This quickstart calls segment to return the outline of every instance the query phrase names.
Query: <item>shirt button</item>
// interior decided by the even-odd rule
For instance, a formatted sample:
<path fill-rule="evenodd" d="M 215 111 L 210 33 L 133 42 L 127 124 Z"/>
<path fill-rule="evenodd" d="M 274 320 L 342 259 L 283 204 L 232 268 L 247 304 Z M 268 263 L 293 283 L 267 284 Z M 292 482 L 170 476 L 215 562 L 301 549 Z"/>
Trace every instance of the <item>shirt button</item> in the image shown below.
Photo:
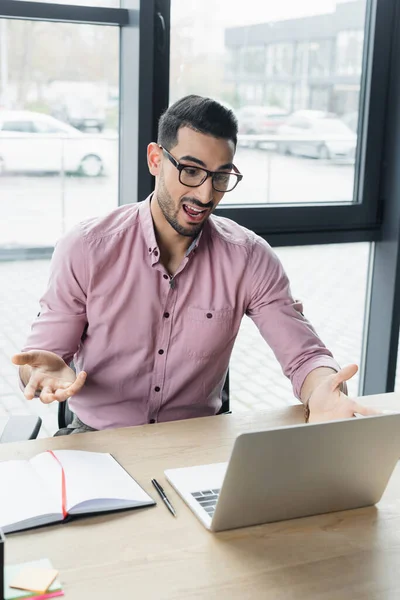
<path fill-rule="evenodd" d="M 166 274 L 164 274 L 163 277 L 165 279 L 169 279 L 169 276 Z"/>
<path fill-rule="evenodd" d="M 160 387 L 159 386 L 155 386 L 154 390 L 157 392 L 161 391 L 160 390 Z"/>
<path fill-rule="evenodd" d="M 150 419 L 149 423 L 152 424 L 156 423 L 155 422 L 155 419 Z"/>
<path fill-rule="evenodd" d="M 154 255 L 157 256 L 158 256 L 159 253 L 157 249 L 155 250 L 154 251 Z"/>
<path fill-rule="evenodd" d="M 161 348 L 158 352 L 158 354 L 162 355 L 164 352 L 163 348 L 162 350 Z"/>
<path fill-rule="evenodd" d="M 163 318 L 169 318 L 170 314 L 167 312 L 165 312 L 163 316 L 165 317 Z"/>
<path fill-rule="evenodd" d="M 210 319 L 212 318 L 212 314 L 211 313 L 207 313 L 206 316 L 209 320 Z"/>
<path fill-rule="evenodd" d="M 150 254 L 152 252 L 152 248 L 150 248 L 148 250 Z"/>

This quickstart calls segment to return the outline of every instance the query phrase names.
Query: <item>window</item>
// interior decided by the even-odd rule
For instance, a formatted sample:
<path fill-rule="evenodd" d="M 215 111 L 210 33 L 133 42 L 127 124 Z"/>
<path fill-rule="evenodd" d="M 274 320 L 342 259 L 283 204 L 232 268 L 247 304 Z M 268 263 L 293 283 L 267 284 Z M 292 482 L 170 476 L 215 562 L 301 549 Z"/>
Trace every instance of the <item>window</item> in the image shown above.
<path fill-rule="evenodd" d="M 36 133 L 47 134 L 54 134 L 67 135 L 68 130 L 61 127 L 45 121 L 36 120 L 33 124 L 34 126 L 34 130 Z"/>
<path fill-rule="evenodd" d="M 295 75 L 297 78 L 302 77 L 308 78 L 308 58 L 309 46 L 308 42 L 301 42 L 297 41 L 295 44 L 294 67 Z"/>
<path fill-rule="evenodd" d="M 186 94 L 197 93 L 213 97 L 235 110 L 239 118 L 239 140 L 235 162 L 245 178 L 232 193 L 225 196 L 219 209 L 259 231 L 262 220 L 267 228 L 272 224 L 271 216 L 261 217 L 261 206 L 271 211 L 272 205 L 293 206 L 300 210 L 302 204 L 361 204 L 356 175 L 365 157 L 357 152 L 358 132 L 348 127 L 345 135 L 339 121 L 348 118 L 348 113 L 363 112 L 362 67 L 363 51 L 348 50 L 341 58 L 342 63 L 358 63 L 358 70 L 351 80 L 352 89 L 343 89 L 344 81 L 335 78 L 336 51 L 337 43 L 344 44 L 342 32 L 348 23 L 357 23 L 360 31 L 364 31 L 368 4 L 366 0 L 350 2 L 321 1 L 306 9 L 300 3 L 284 0 L 278 6 L 252 1 L 246 4 L 221 0 L 217 12 L 211 0 L 204 0 L 201 11 L 183 0 L 171 0 L 171 43 L 170 102 Z M 254 117 L 252 124 L 242 110 L 252 105 L 282 110 L 287 115 L 301 110 L 330 113 L 336 118 L 337 128 L 320 129 L 318 143 L 313 149 L 304 126 L 305 140 L 293 139 L 284 119 L 277 119 L 275 125 Z M 289 221 L 275 212 L 285 228 Z M 346 48 L 353 43 L 353 37 L 347 35 Z M 346 143 L 335 139 L 340 135 L 347 137 Z M 323 210 L 314 217 L 320 222 Z M 214 14 L 211 26 L 209 17 L 210 11 Z M 241 213 L 238 207 L 249 208 Z M 309 226 L 309 218 L 303 222 Z M 334 219 L 326 217 L 331 224 Z M 283 175 L 290 172 L 290 178 Z"/>
<path fill-rule="evenodd" d="M 253 74 L 263 74 L 265 67 L 264 65 L 265 61 L 265 54 L 263 46 L 255 47 L 242 47 L 240 50 L 240 68 L 242 73 Z"/>
<path fill-rule="evenodd" d="M 274 75 L 281 76 L 286 75 L 291 76 L 293 72 L 293 44 L 289 43 L 284 44 L 270 44 L 267 46 L 266 67 L 266 73 L 269 77 Z"/>
<path fill-rule="evenodd" d="M 264 90 L 263 86 L 261 85 L 247 83 L 243 83 L 238 86 L 237 92 L 237 96 L 241 105 L 242 106 L 251 105 L 255 105 L 259 104 L 263 102 Z"/>
<path fill-rule="evenodd" d="M 119 27 L 34 20 L 0 19 L 7 52 L 1 55 L 2 73 L 7 75 L 0 78 L 2 110 L 0 115 L 11 115 L 3 125 L 0 140 L 0 168 L 2 172 L 0 218 L 0 247 L 34 247 L 53 246 L 61 234 L 83 219 L 106 213 L 118 205 L 119 52 Z"/>
<path fill-rule="evenodd" d="M 357 31 L 342 31 L 337 35 L 336 54 L 336 71 L 338 75 L 357 76 L 361 75 L 361 69 L 363 49 L 364 33 L 361 29 Z"/>
<path fill-rule="evenodd" d="M 32 121 L 5 121 L 2 125 L 1 130 L 7 132 L 30 133 L 34 131 Z"/>
<path fill-rule="evenodd" d="M 308 61 L 309 77 L 317 77 L 330 76 L 332 69 L 332 42 L 329 40 L 325 40 L 321 41 L 314 41 L 309 43 L 309 54 Z"/>
<path fill-rule="evenodd" d="M 353 244 L 276 248 L 277 253 L 289 277 L 293 295 L 302 301 L 305 314 L 315 328 L 318 334 L 342 367 L 353 362 L 360 365 L 362 351 L 364 310 L 367 288 L 367 280 L 370 244 L 366 243 Z M 280 366 L 271 350 L 265 342 L 251 319 L 245 316 L 233 352 L 230 364 L 230 386 L 231 404 L 233 412 L 271 408 L 277 408 L 298 402 L 293 395 L 291 382 L 283 376 Z M 359 373 L 349 381 L 349 392 L 353 397 L 358 395 Z M 353 290 L 350 295 L 343 292 L 349 289 Z M 323 275 L 329 271 L 329 278 Z"/>

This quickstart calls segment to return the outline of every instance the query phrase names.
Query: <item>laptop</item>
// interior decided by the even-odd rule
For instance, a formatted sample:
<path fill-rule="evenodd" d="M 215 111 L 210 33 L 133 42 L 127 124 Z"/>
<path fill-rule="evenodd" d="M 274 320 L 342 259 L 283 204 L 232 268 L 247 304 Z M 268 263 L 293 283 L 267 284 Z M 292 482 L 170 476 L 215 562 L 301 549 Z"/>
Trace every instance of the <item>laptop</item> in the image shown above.
<path fill-rule="evenodd" d="M 301 517 L 374 505 L 379 501 L 400 456 L 400 414 L 394 413 L 315 424 L 303 424 L 241 434 L 236 438 L 229 462 L 165 470 L 165 477 L 207 529 L 218 531 Z"/>

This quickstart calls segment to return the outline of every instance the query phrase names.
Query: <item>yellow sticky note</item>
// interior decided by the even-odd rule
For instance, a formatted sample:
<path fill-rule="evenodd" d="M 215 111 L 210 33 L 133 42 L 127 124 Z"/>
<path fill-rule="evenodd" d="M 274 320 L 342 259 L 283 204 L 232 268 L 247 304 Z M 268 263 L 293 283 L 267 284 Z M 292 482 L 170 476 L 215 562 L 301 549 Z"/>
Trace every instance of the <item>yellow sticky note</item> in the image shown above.
<path fill-rule="evenodd" d="M 58 575 L 58 571 L 54 569 L 39 567 L 24 567 L 14 578 L 9 584 L 9 587 L 40 593 L 45 593 Z"/>

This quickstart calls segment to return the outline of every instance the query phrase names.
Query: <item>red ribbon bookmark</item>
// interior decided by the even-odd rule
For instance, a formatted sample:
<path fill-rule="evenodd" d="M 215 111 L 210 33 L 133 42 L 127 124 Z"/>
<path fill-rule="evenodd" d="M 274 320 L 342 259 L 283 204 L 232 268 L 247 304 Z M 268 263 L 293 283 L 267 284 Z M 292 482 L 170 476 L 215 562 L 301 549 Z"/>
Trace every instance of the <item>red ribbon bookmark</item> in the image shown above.
<path fill-rule="evenodd" d="M 60 466 L 62 471 L 62 510 L 63 518 L 67 518 L 68 514 L 66 507 L 67 505 L 66 488 L 66 481 L 64 469 L 61 462 L 53 452 L 53 451 L 49 450 L 46 452 L 48 452 L 53 456 Z"/>

